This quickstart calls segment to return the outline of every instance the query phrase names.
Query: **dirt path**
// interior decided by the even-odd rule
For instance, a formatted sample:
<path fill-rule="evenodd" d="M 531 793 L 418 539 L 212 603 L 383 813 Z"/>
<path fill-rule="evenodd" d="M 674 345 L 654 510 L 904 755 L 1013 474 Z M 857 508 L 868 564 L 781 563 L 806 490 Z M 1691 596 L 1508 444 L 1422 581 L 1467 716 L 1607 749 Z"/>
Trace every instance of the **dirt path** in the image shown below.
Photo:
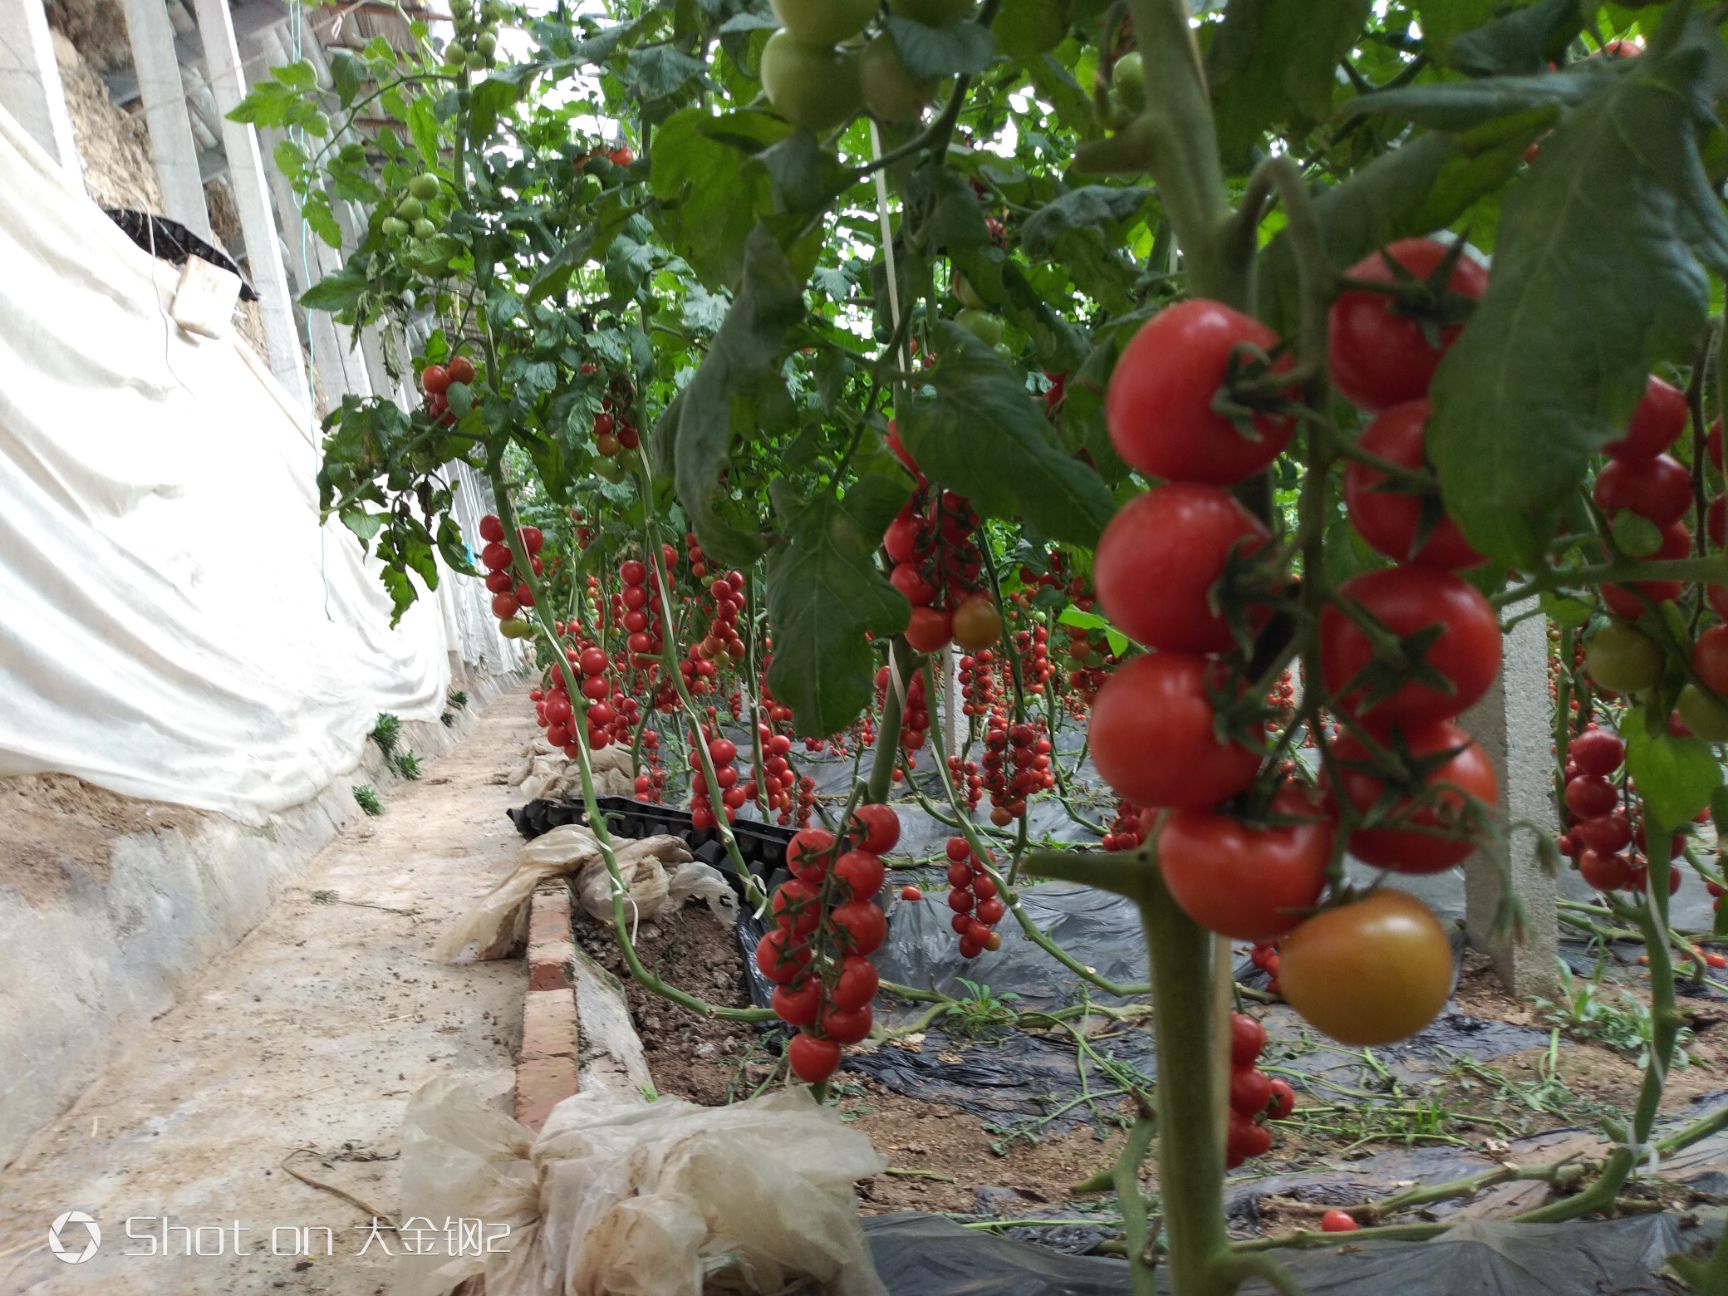
<path fill-rule="evenodd" d="M 507 1104 L 525 981 L 520 961 L 448 969 L 425 957 L 438 932 L 503 873 L 519 842 L 503 813 L 520 793 L 495 781 L 534 726 L 523 702 L 506 694 L 481 718 L 460 748 L 428 767 L 424 778 L 395 792 L 381 817 L 354 825 L 315 858 L 272 916 L 191 988 L 178 1008 L 116 1040 L 110 1072 L 54 1127 L 39 1137 L 0 1180 L 0 1293 L 209 1294 L 282 1292 L 350 1296 L 388 1291 L 392 1266 L 375 1240 L 364 1255 L 370 1212 L 302 1183 L 281 1167 L 293 1153 L 292 1168 L 394 1214 L 401 1119 L 408 1097 L 427 1079 L 455 1075 Z M 89 1262 L 69 1265 L 46 1248 L 47 1227 L 65 1210 L 85 1210 L 102 1226 L 102 1247 Z M 294 1254 L 303 1234 L 316 1254 Z M 74 1228 L 66 1235 L 76 1248 L 86 1236 Z"/>

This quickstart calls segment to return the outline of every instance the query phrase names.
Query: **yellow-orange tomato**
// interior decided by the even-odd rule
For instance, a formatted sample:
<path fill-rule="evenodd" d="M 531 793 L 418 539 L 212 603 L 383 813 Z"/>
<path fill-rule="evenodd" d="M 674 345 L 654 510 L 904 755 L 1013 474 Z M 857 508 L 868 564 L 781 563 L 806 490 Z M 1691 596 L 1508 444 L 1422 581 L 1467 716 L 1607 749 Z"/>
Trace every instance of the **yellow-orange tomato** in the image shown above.
<path fill-rule="evenodd" d="M 1423 902 L 1404 892 L 1382 889 L 1359 901 L 1320 913 L 1301 924 L 1282 942 L 1278 983 L 1286 999 L 1311 1025 L 1340 1042 L 1354 1046 L 1382 1045 L 1412 1036 L 1435 1019 L 1447 1001 L 1453 978 L 1453 957 L 1445 928 Z"/>
<path fill-rule="evenodd" d="M 954 641 L 969 652 L 979 651 L 996 643 L 1001 633 L 1002 619 L 994 603 L 987 595 L 974 595 L 962 601 L 954 610 L 952 628 Z"/>

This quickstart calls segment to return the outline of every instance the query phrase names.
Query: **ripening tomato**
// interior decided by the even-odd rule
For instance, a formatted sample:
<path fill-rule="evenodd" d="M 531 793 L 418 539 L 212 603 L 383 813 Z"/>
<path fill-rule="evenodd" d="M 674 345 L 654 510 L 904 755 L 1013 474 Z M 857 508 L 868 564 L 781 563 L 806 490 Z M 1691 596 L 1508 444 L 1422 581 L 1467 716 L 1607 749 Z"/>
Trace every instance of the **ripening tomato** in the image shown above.
<path fill-rule="evenodd" d="M 1437 366 L 1462 329 L 1467 303 L 1482 298 L 1487 286 L 1487 271 L 1467 255 L 1459 253 L 1446 279 L 1442 293 L 1404 300 L 1382 292 L 1346 289 L 1335 299 L 1328 314 L 1328 351 L 1333 384 L 1351 403 L 1364 410 L 1379 410 L 1427 396 Z M 1346 278 L 1380 285 L 1429 280 L 1453 252 L 1453 247 L 1433 239 L 1416 238 L 1397 241 L 1348 268 Z"/>
<path fill-rule="evenodd" d="M 1221 397 L 1227 401 L 1232 373 L 1246 376 L 1259 365 L 1253 353 L 1267 356 L 1279 346 L 1279 336 L 1264 324 L 1219 303 L 1198 298 L 1170 306 L 1148 321 L 1123 349 L 1106 391 L 1106 418 L 1112 444 L 1127 464 L 1147 475 L 1173 481 L 1230 485 L 1263 470 L 1276 458 L 1291 436 L 1295 421 L 1285 413 L 1243 410 L 1253 432 L 1246 437 L 1230 417 L 1215 408 Z M 1290 367 L 1290 356 L 1282 355 L 1271 366 L 1275 371 Z"/>
<path fill-rule="evenodd" d="M 1371 753 L 1354 737 L 1346 733 L 1333 744 L 1333 755 L 1343 768 L 1342 779 L 1345 794 L 1360 815 L 1381 806 L 1388 826 L 1356 829 L 1349 842 L 1349 852 L 1364 863 L 1401 873 L 1420 874 L 1439 872 L 1465 859 L 1476 845 L 1469 833 L 1480 826 L 1480 813 L 1472 814 L 1469 798 L 1475 799 L 1491 812 L 1497 800 L 1497 784 L 1491 762 L 1479 744 L 1455 724 L 1441 722 L 1403 735 L 1403 743 L 1413 760 L 1426 761 L 1453 752 L 1424 776 L 1422 795 L 1430 799 L 1417 809 L 1413 797 L 1400 797 L 1389 805 L 1382 805 L 1387 789 L 1381 777 L 1374 773 Z"/>
<path fill-rule="evenodd" d="M 1361 461 L 1350 461 L 1345 473 L 1344 492 L 1351 523 L 1370 546 L 1394 560 L 1453 570 L 1475 566 L 1484 561 L 1443 510 L 1438 489 L 1414 494 L 1389 481 L 1385 473 Z M 1398 405 L 1381 412 L 1361 435 L 1359 447 L 1383 459 L 1412 470 L 1425 470 L 1424 429 L 1432 409 L 1427 399 Z"/>
<path fill-rule="evenodd" d="M 1001 636 L 1002 619 L 993 599 L 985 594 L 976 594 L 962 600 L 953 612 L 952 630 L 954 641 L 967 652 L 977 652 L 994 645 Z"/>
<path fill-rule="evenodd" d="M 1338 600 L 1352 602 L 1391 633 L 1406 641 L 1416 636 L 1432 636 L 1421 653 L 1421 663 L 1444 680 L 1444 688 L 1416 679 L 1355 682 L 1368 666 L 1382 667 L 1363 628 L 1333 604 L 1325 607 L 1320 618 L 1320 651 L 1323 682 L 1335 701 L 1363 721 L 1377 727 L 1417 726 L 1456 716 L 1484 694 L 1500 669 L 1501 636 L 1495 611 L 1481 594 L 1456 576 L 1435 569 L 1400 567 L 1363 573 L 1345 582 L 1336 592 Z"/>
<path fill-rule="evenodd" d="M 1256 827 L 1208 809 L 1177 809 L 1165 819 L 1157 839 L 1157 858 L 1163 880 L 1178 905 L 1194 921 L 1212 932 L 1240 940 L 1267 940 L 1293 929 L 1316 903 L 1324 887 L 1336 823 L 1294 786 L 1282 788 L 1271 801 L 1270 817 L 1297 821 Z"/>
<path fill-rule="evenodd" d="M 1633 462 L 1610 458 L 1597 475 L 1593 489 L 1594 502 L 1610 517 L 1624 509 L 1645 518 L 1659 528 L 1667 528 L 1685 515 L 1693 500 L 1691 476 L 1683 465 L 1665 453 Z"/>
<path fill-rule="evenodd" d="M 1630 461 L 1650 459 L 1667 451 L 1683 432 L 1689 414 L 1685 393 L 1655 375 L 1648 378 L 1645 392 L 1634 412 L 1625 436 L 1603 446 L 1603 451 L 1617 460 Z"/>
<path fill-rule="evenodd" d="M 1237 794 L 1253 780 L 1261 754 L 1237 741 L 1220 743 L 1214 735 L 1215 710 L 1207 692 L 1208 661 L 1200 656 L 1162 651 L 1131 659 L 1113 673 L 1095 697 L 1089 733 L 1094 761 L 1099 774 L 1121 796 L 1143 807 L 1183 806 L 1208 807 Z"/>
<path fill-rule="evenodd" d="M 816 1084 L 828 1079 L 838 1067 L 841 1054 L 840 1046 L 831 1040 L 821 1039 L 802 1032 L 793 1037 L 787 1049 L 787 1058 L 793 1075 L 805 1083 Z"/>
<path fill-rule="evenodd" d="M 1435 1019 L 1448 1000 L 1453 975 L 1453 958 L 1447 932 L 1426 905 L 1407 893 L 1380 888 L 1365 898 L 1311 917 L 1282 941 L 1279 986 L 1287 1000 L 1307 1022 L 1339 1042 L 1355 1047 L 1388 1044 L 1415 1034 Z"/>
<path fill-rule="evenodd" d="M 1191 483 L 1168 483 L 1135 498 L 1116 512 L 1095 548 L 1094 579 L 1098 602 L 1110 622 L 1131 638 L 1149 647 L 1201 653 L 1227 651 L 1233 643 L 1230 625 L 1215 601 L 1218 582 L 1230 564 L 1251 555 L 1269 541 L 1270 531 L 1233 496 L 1218 487 Z M 1267 611 L 1261 606 L 1253 619 L 1263 621 Z"/>
<path fill-rule="evenodd" d="M 853 808 L 849 835 L 857 844 L 857 848 L 880 856 L 892 851 L 900 839 L 901 825 L 896 812 L 888 805 L 881 803 L 864 803 Z"/>

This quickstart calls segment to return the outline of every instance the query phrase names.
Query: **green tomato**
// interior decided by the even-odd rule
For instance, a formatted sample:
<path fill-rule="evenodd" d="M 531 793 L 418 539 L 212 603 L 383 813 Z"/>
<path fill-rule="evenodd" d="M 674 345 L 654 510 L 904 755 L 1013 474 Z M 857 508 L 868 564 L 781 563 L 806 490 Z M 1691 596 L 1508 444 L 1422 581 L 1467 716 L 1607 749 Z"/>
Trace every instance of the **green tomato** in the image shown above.
<path fill-rule="evenodd" d="M 381 232 L 388 238 L 398 238 L 406 235 L 410 231 L 408 223 L 394 216 L 390 216 L 383 219 L 380 223 Z"/>
<path fill-rule="evenodd" d="M 618 483 L 624 480 L 626 473 L 625 467 L 617 462 L 615 458 L 601 457 L 595 460 L 592 466 L 596 475 L 611 483 Z"/>
<path fill-rule="evenodd" d="M 529 623 L 522 618 L 512 617 L 499 622 L 499 631 L 502 636 L 509 639 L 520 639 L 528 637 L 531 631 Z"/>
<path fill-rule="evenodd" d="M 1610 531 L 1616 545 L 1625 555 L 1636 558 L 1645 558 L 1657 553 L 1663 545 L 1664 532 L 1648 520 L 1626 508 L 1616 515 L 1610 524 Z"/>
<path fill-rule="evenodd" d="M 424 240 L 433 238 L 437 232 L 437 226 L 427 218 L 422 218 L 413 222 L 413 232 L 416 238 Z"/>
<path fill-rule="evenodd" d="M 827 131 L 850 120 L 860 108 L 862 93 L 857 54 L 827 47 L 802 44 L 784 29 L 775 32 L 765 45 L 760 64 L 760 78 L 773 108 L 794 124 L 816 132 Z"/>
<path fill-rule="evenodd" d="M 771 6 L 778 21 L 800 42 L 811 45 L 834 45 L 845 41 L 861 33 L 878 11 L 878 0 L 771 0 Z"/>
<path fill-rule="evenodd" d="M 411 197 L 424 203 L 431 202 L 439 196 L 440 188 L 437 177 L 429 174 L 423 174 L 413 177 L 408 184 L 408 190 Z"/>
<path fill-rule="evenodd" d="M 1597 632 L 1587 645 L 1585 664 L 1590 678 L 1601 687 L 1622 694 L 1637 693 L 1654 685 L 1662 677 L 1663 651 L 1654 639 L 1626 623 L 1615 621 Z"/>
<path fill-rule="evenodd" d="M 487 31 L 480 34 L 476 40 L 475 49 L 485 58 L 491 58 L 495 53 L 497 46 L 497 38 L 494 32 Z"/>
<path fill-rule="evenodd" d="M 1139 51 L 1131 51 L 1117 60 L 1113 69 L 1110 96 L 1115 106 L 1126 115 L 1139 115 L 1146 107 L 1146 97 L 1143 60 Z"/>
<path fill-rule="evenodd" d="M 418 220 L 424 215 L 424 204 L 418 199 L 410 196 L 402 199 L 395 208 L 395 214 L 403 220 L 411 222 Z"/>
<path fill-rule="evenodd" d="M 955 316 L 955 322 L 971 333 L 986 346 L 993 348 L 1001 343 L 1005 328 L 1004 321 L 998 316 L 974 307 L 966 307 Z"/>
<path fill-rule="evenodd" d="M 967 16 L 973 8 L 973 0 L 889 0 L 889 11 L 898 16 L 909 18 L 929 26 L 946 26 L 956 22 Z"/>
<path fill-rule="evenodd" d="M 986 304 L 963 274 L 955 272 L 951 282 L 951 286 L 954 296 L 964 307 L 982 309 Z"/>
<path fill-rule="evenodd" d="M 1728 741 L 1728 706 L 1691 683 L 1682 689 L 1676 704 L 1676 711 L 1688 730 L 1696 737 L 1712 744 Z"/>
<path fill-rule="evenodd" d="M 1059 43 L 1068 28 L 1065 7 L 1059 0 L 1003 0 L 991 28 L 999 46 L 1011 58 L 1027 61 L 1051 49 Z"/>
<path fill-rule="evenodd" d="M 935 79 L 915 79 L 907 71 L 891 36 L 885 33 L 874 38 L 861 54 L 860 65 L 863 101 L 870 114 L 885 123 L 917 122 L 934 97 L 937 85 Z"/>

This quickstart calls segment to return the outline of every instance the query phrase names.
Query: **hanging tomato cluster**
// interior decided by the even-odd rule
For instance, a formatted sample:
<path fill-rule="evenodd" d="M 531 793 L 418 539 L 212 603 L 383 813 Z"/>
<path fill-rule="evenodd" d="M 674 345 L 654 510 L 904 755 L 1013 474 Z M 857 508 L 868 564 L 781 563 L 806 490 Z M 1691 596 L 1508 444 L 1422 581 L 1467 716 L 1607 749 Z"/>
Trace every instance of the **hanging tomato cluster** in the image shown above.
<path fill-rule="evenodd" d="M 1294 1110 L 1295 1093 L 1287 1082 L 1269 1077 L 1256 1065 L 1266 1043 L 1266 1032 L 1258 1019 L 1236 1011 L 1230 1017 L 1229 1111 L 1226 1138 L 1226 1166 L 1231 1170 L 1271 1149 L 1272 1137 L 1265 1121 L 1287 1119 Z"/>
<path fill-rule="evenodd" d="M 878 973 L 870 958 L 886 937 L 887 925 L 882 909 L 872 902 L 885 881 L 886 869 L 880 857 L 899 842 L 899 820 L 887 805 L 871 804 L 856 808 L 843 844 L 824 828 L 801 829 L 787 849 L 786 864 L 793 877 L 776 888 L 769 903 L 773 926 L 757 946 L 757 965 L 765 977 L 776 985 L 771 1007 L 780 1020 L 799 1029 L 786 1049 L 792 1075 L 809 1084 L 824 1082 L 839 1065 L 841 1046 L 863 1040 L 871 1031 Z"/>
<path fill-rule="evenodd" d="M 893 564 L 890 581 L 913 607 L 905 638 L 918 653 L 935 653 L 953 642 L 973 652 L 994 644 L 1001 634 L 1001 617 L 991 596 L 979 586 L 984 561 L 974 534 L 980 522 L 969 501 L 953 491 L 917 490 L 884 532 L 883 546 Z"/>
<path fill-rule="evenodd" d="M 929 723 L 923 672 L 915 671 L 904 682 L 905 695 L 902 705 L 900 743 L 907 767 L 916 767 L 916 753 L 924 747 L 927 738 Z M 877 709 L 879 714 L 885 705 L 887 689 L 891 686 L 890 669 L 886 664 L 878 669 L 875 676 Z M 894 782 L 904 781 L 904 771 L 898 764 L 893 771 Z M 869 745 L 873 737 L 861 737 L 861 745 Z M 866 730 L 872 729 L 866 717 L 864 724 Z"/>
<path fill-rule="evenodd" d="M 991 822 L 1001 828 L 1027 813 L 1027 797 L 1055 786 L 1052 762 L 1052 743 L 1041 733 L 1042 723 L 1010 722 L 1005 711 L 999 709 L 992 714 L 990 727 L 985 734 L 985 750 L 982 760 L 982 781 L 992 800 Z"/>
<path fill-rule="evenodd" d="M 697 741 L 704 743 L 715 774 L 726 821 L 732 824 L 748 796 L 748 787 L 740 782 L 740 771 L 736 764 L 738 750 L 734 741 L 710 729 L 697 735 Z M 689 806 L 693 827 L 703 830 L 715 828 L 717 822 L 711 797 L 711 790 L 698 758 L 693 755 Z"/>
<path fill-rule="evenodd" d="M 957 835 L 946 840 L 946 855 L 948 860 L 949 906 L 953 912 L 952 927 L 958 938 L 958 951 L 964 958 L 972 959 L 987 950 L 994 951 L 1000 947 L 1001 937 L 994 929 L 1006 912 L 1006 906 L 982 859 L 974 851 L 966 837 Z"/>
<path fill-rule="evenodd" d="M 521 609 L 534 606 L 534 597 L 524 574 L 518 570 L 513 550 L 505 541 L 505 529 L 499 516 L 488 514 L 481 519 L 479 526 L 480 536 L 485 543 L 480 554 L 481 563 L 487 572 L 485 580 L 486 588 L 493 593 L 491 609 L 500 622 L 500 633 L 509 638 L 523 638 L 529 634 L 529 625 L 518 614 Z M 540 576 L 544 569 L 539 555 L 544 545 L 543 533 L 537 527 L 522 527 L 518 533 L 522 548 L 528 555 L 534 577 Z"/>
<path fill-rule="evenodd" d="M 639 430 L 628 421 L 626 412 L 632 392 L 628 380 L 621 375 L 613 375 L 609 380 L 607 393 L 602 399 L 602 409 L 595 416 L 592 427 L 595 449 L 603 458 L 612 459 L 627 450 L 635 450 L 640 444 Z M 584 365 L 584 372 L 593 372 L 593 365 Z"/>
<path fill-rule="evenodd" d="M 451 358 L 447 364 L 428 364 L 420 371 L 420 382 L 424 395 L 423 407 L 428 417 L 442 426 L 453 426 L 456 421 L 456 413 L 449 408 L 448 396 L 449 388 L 454 384 L 472 385 L 476 377 L 475 367 L 467 357 L 458 355 Z"/>

